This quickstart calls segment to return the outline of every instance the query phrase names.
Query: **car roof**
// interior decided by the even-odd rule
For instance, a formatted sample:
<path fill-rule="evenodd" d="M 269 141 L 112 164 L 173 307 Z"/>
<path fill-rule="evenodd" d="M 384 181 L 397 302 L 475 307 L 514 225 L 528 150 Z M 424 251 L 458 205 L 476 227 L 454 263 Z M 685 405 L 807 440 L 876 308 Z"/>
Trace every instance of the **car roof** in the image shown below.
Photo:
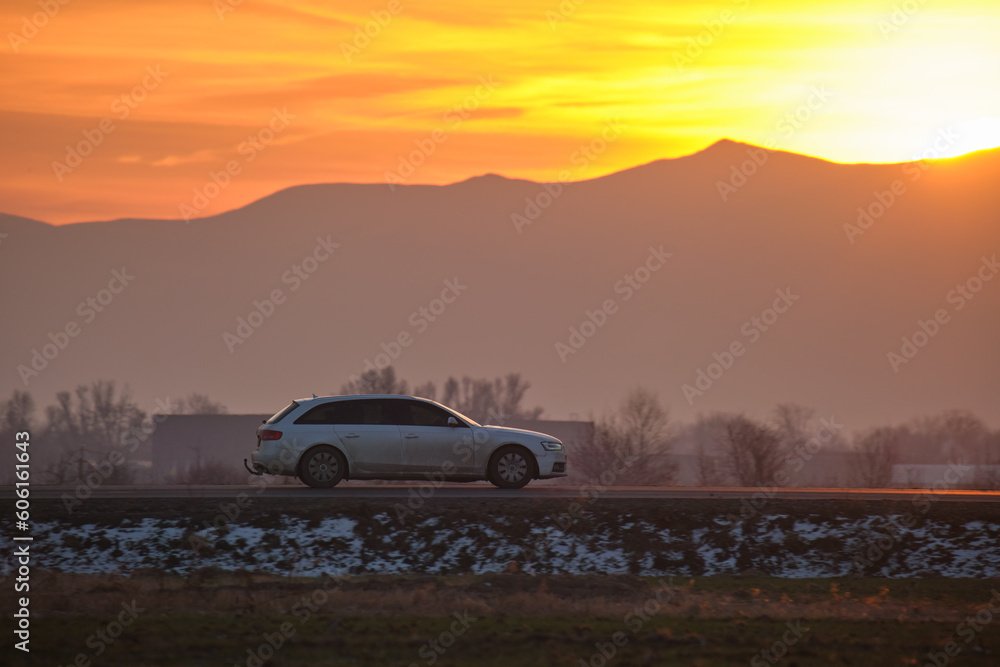
<path fill-rule="evenodd" d="M 407 395 L 393 394 L 361 394 L 359 395 L 342 395 L 314 396 L 307 398 L 296 399 L 295 402 L 301 405 L 314 403 L 359 399 L 410 399 L 433 403 L 437 403 L 429 399 Z"/>

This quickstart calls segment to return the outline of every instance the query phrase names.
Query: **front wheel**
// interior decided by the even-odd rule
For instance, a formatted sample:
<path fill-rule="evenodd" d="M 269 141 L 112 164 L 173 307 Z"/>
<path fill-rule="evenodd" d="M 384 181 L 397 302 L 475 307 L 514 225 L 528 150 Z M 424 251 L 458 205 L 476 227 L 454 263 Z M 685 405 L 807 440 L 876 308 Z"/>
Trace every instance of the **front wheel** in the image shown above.
<path fill-rule="evenodd" d="M 500 449 L 491 459 L 487 473 L 490 482 L 499 488 L 510 489 L 518 489 L 523 487 L 534 477 L 535 463 L 533 457 L 522 448 L 513 446 L 508 446 Z"/>
<path fill-rule="evenodd" d="M 302 461 L 300 467 L 300 477 L 304 483 L 314 488 L 328 488 L 336 486 L 345 476 L 346 468 L 346 462 L 342 454 L 334 448 L 329 446 L 320 446 L 309 450 Z"/>

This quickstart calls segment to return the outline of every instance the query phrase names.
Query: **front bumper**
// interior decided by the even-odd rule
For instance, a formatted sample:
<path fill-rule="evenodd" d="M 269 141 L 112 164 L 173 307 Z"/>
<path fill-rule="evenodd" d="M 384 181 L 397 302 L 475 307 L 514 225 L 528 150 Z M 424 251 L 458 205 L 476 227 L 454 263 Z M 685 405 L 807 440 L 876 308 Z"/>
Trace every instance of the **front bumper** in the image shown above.
<path fill-rule="evenodd" d="M 562 452 L 552 452 L 545 456 L 537 457 L 538 471 L 538 479 L 548 479 L 568 476 L 566 455 Z"/>

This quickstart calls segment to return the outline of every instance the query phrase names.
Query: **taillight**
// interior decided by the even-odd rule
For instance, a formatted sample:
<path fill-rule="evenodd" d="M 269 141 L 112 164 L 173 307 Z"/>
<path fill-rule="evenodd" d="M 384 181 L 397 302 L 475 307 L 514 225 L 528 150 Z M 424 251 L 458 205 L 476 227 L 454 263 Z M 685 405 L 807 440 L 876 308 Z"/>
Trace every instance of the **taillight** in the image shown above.
<path fill-rule="evenodd" d="M 279 440 L 282 436 L 282 432 L 273 430 L 263 430 L 260 434 L 260 440 Z"/>

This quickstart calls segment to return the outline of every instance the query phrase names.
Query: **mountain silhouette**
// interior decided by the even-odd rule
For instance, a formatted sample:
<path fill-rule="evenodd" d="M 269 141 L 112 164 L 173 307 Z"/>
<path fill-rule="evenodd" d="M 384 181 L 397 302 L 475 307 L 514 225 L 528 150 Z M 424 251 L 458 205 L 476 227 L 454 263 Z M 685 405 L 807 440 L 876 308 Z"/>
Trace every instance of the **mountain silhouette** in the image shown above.
<path fill-rule="evenodd" d="M 25 387 L 45 406 L 57 391 L 105 377 L 129 383 L 142 404 L 199 390 L 223 402 L 234 412 L 274 412 L 296 396 L 335 392 L 351 376 L 388 359 L 410 382 L 521 372 L 532 384 L 530 403 L 544 405 L 550 418 L 603 412 L 637 384 L 655 388 L 680 418 L 720 409 L 762 414 L 780 402 L 801 402 L 851 428 L 900 421 L 950 407 L 970 408 L 993 426 L 1000 424 L 1000 279 L 993 280 L 991 259 L 1000 251 L 1000 151 L 986 151 L 952 160 L 903 164 L 839 164 L 725 140 L 689 157 L 660 160 L 599 178 L 547 184 L 487 174 L 449 185 L 323 184 L 290 187 L 236 210 L 197 220 L 118 220 L 57 226 L 9 215 L 0 216 L 3 397 Z"/>

